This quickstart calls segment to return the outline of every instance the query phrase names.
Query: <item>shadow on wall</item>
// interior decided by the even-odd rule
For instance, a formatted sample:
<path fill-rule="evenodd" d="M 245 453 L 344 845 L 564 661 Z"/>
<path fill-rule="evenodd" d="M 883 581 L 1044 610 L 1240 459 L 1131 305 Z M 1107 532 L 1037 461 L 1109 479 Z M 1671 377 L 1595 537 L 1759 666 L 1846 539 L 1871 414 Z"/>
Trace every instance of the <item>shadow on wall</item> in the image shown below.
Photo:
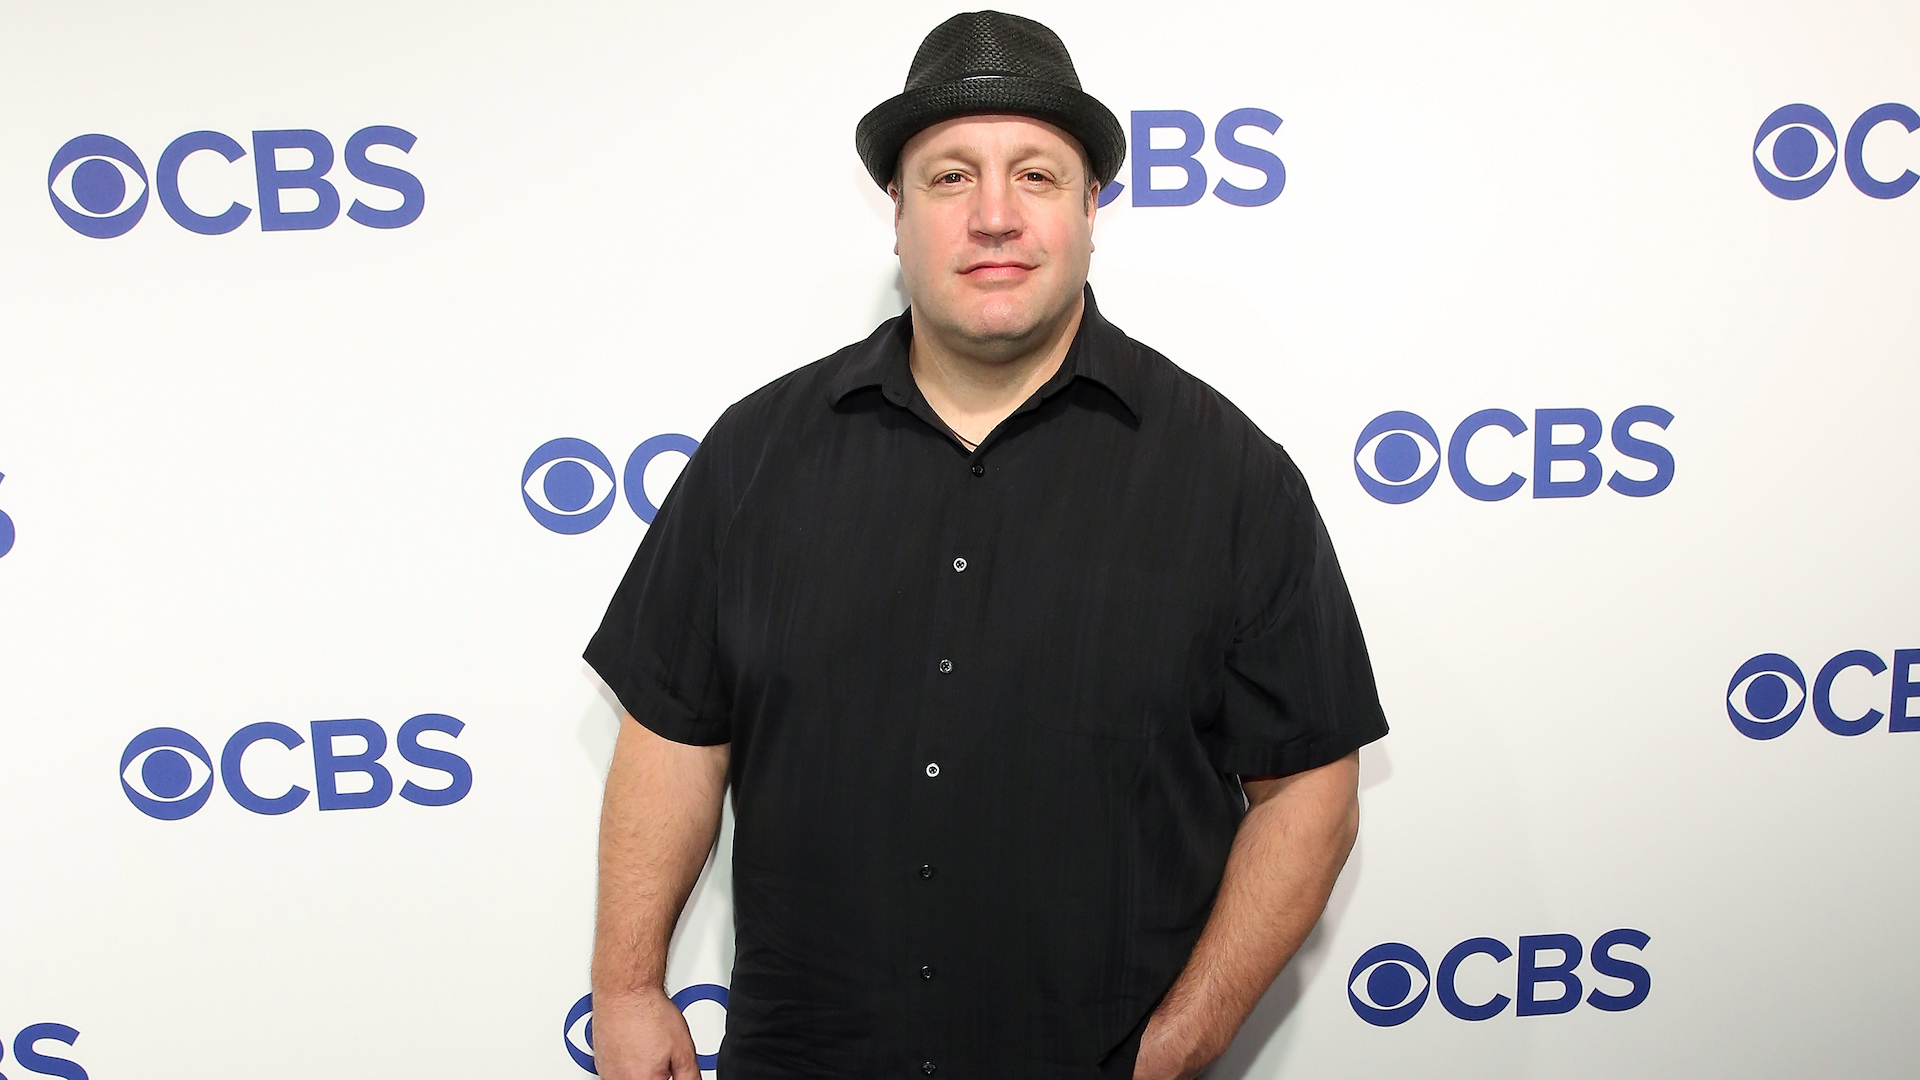
<path fill-rule="evenodd" d="M 1246 1080 L 1259 1056 L 1272 1045 L 1282 1056 L 1289 1036 L 1278 1033 L 1301 999 L 1306 984 L 1318 975 L 1328 958 L 1328 943 L 1349 908 L 1361 874 L 1365 830 L 1363 816 L 1362 834 L 1330 896 L 1325 911 L 1296 954 L 1255 1007 L 1228 1050 L 1203 1074 L 1205 1080 Z M 1392 770 L 1386 747 L 1376 745 L 1363 750 L 1360 785 L 1363 792 L 1389 781 Z"/>

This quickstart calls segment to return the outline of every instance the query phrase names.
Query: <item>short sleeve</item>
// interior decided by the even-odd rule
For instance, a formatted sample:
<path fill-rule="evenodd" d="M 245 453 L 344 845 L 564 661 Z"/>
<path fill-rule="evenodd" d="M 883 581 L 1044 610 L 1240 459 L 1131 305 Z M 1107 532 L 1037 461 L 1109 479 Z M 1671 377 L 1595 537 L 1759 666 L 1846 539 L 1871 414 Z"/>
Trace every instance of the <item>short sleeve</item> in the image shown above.
<path fill-rule="evenodd" d="M 663 737 L 684 744 L 713 745 L 731 741 L 730 704 L 719 658 L 717 605 L 719 556 L 733 509 L 726 476 L 727 449 L 718 424 L 692 455 L 648 530 L 583 656 L 637 721 Z"/>
<path fill-rule="evenodd" d="M 1279 447 L 1267 444 L 1272 457 L 1262 462 L 1248 488 L 1238 544 L 1240 564 L 1235 583 L 1233 633 L 1228 646 L 1221 713 L 1200 737 L 1218 770 L 1242 775 L 1285 776 L 1328 764 L 1385 735 L 1388 730 L 1358 618 L 1329 536 L 1298 470 Z"/>

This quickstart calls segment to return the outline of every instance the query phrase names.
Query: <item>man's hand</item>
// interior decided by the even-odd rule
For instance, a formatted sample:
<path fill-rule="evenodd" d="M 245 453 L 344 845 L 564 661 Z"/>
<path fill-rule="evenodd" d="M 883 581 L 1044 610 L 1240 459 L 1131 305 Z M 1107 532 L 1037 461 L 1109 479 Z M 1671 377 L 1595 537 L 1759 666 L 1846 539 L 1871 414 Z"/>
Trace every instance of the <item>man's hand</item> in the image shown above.
<path fill-rule="evenodd" d="M 661 989 L 605 999 L 596 993 L 592 1020 L 595 1067 L 602 1080 L 700 1080 L 695 1048 L 683 1015 Z"/>
<path fill-rule="evenodd" d="M 1143 1033 L 1135 1066 L 1134 1080 L 1189 1080 L 1197 1075 L 1209 1062 L 1192 1047 L 1172 1034 L 1170 1025 L 1163 1012 L 1156 1010 Z"/>
<path fill-rule="evenodd" d="M 1328 765 L 1278 779 L 1242 778 L 1250 808 L 1236 835 L 1212 914 L 1185 968 L 1150 1019 L 1142 1037 L 1133 1080 L 1191 1080 L 1224 1051 L 1245 1018 L 1317 922 L 1358 833 L 1358 752 Z"/>

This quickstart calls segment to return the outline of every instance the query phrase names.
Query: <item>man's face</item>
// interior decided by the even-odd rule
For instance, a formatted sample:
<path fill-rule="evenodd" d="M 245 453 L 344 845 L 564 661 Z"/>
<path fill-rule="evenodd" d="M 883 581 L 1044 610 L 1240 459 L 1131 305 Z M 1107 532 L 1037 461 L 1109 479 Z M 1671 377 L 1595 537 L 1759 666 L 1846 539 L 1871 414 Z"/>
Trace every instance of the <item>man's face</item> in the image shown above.
<path fill-rule="evenodd" d="M 896 251 L 916 318 L 928 320 L 936 332 L 961 342 L 981 359 L 1009 359 L 1022 354 L 1077 301 L 1090 264 L 1095 201 L 1079 145 L 1061 129 L 1042 121 L 1018 116 L 989 115 L 957 118 L 920 131 L 902 149 L 898 179 L 889 189 L 896 202 Z"/>

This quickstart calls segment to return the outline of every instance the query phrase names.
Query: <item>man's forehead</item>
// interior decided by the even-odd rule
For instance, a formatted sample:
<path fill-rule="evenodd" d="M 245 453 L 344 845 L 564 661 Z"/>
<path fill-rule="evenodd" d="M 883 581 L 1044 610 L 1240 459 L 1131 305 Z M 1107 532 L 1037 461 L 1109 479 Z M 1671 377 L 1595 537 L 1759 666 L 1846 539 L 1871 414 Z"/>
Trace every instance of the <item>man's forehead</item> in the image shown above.
<path fill-rule="evenodd" d="M 1040 119 L 1014 114 L 988 114 L 955 118 L 932 126 L 914 135 L 903 148 L 900 158 L 903 164 L 918 155 L 960 155 L 982 156 L 1000 154 L 1022 157 L 1049 154 L 1063 155 L 1077 161 L 1083 159 L 1084 153 L 1078 142 L 1061 128 Z"/>

